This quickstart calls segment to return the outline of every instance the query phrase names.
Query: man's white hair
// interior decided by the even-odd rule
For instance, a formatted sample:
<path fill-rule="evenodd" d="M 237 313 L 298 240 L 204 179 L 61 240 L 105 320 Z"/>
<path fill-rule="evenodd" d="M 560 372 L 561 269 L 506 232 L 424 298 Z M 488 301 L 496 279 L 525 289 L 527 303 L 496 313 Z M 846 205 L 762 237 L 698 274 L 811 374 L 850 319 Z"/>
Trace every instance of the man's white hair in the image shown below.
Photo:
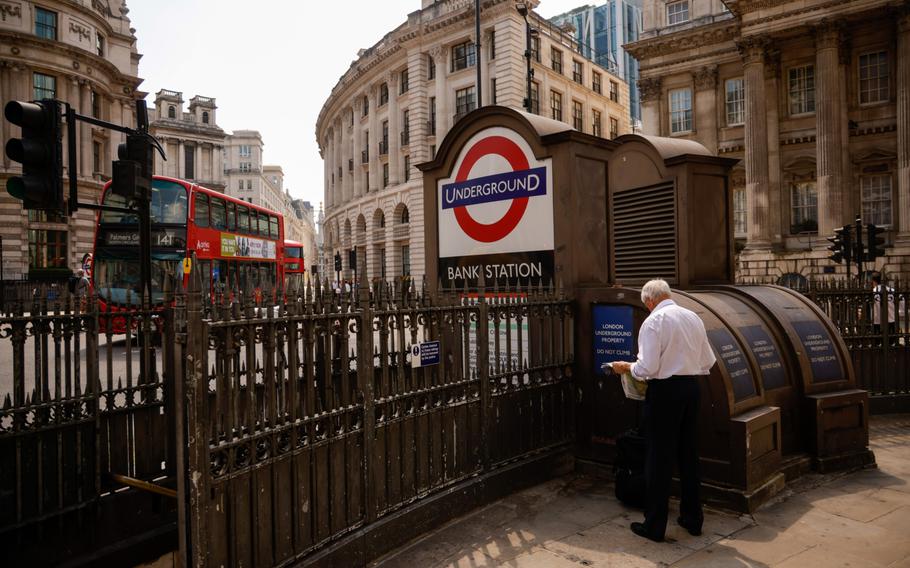
<path fill-rule="evenodd" d="M 641 290 L 641 297 L 642 303 L 646 303 L 649 301 L 656 301 L 666 299 L 671 297 L 671 291 L 667 282 L 661 279 L 653 279 L 644 284 Z"/>

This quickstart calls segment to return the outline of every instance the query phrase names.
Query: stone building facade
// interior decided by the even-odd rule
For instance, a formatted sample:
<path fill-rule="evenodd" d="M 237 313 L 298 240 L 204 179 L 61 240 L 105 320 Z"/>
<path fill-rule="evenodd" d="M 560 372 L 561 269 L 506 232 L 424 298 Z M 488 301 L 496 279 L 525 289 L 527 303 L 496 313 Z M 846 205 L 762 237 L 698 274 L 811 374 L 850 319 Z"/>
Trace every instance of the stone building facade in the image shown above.
<path fill-rule="evenodd" d="M 816 0 L 644 0 L 642 39 L 625 46 L 641 63 L 640 84 L 644 133 L 694 139 L 721 155 L 743 159 L 734 173 L 734 228 L 742 249 L 738 261 L 738 276 L 750 280 L 796 282 L 819 274 L 844 273 L 844 267 L 828 260 L 827 237 L 860 214 L 864 220 L 887 227 L 887 255 L 871 267 L 904 277 L 910 275 L 910 4 L 905 0 L 859 0 L 847 2 Z"/>
<path fill-rule="evenodd" d="M 356 249 L 358 262 L 365 258 L 368 278 L 423 277 L 424 271 L 423 181 L 416 164 L 429 160 L 455 120 L 477 107 L 474 3 L 461 0 L 422 1 L 421 9 L 409 14 L 407 20 L 370 48 L 362 51 L 333 89 L 316 122 L 316 137 L 324 161 L 325 215 L 323 222 L 325 263 L 334 279 L 333 256 L 341 254 L 344 279 L 353 278 L 348 252 Z M 587 133 L 609 137 L 629 132 L 628 86 L 617 76 L 580 55 L 575 38 L 531 12 L 528 20 L 538 33 L 532 49 L 534 76 L 531 98 L 534 112 L 559 119 Z M 526 25 L 513 0 L 486 0 L 481 15 L 482 105 L 497 104 L 521 109 L 526 93 Z M 538 1 L 527 2 L 533 9 Z"/>
<path fill-rule="evenodd" d="M 156 155 L 154 173 L 195 182 L 213 190 L 224 191 L 223 158 L 226 134 L 217 124 L 215 98 L 197 96 L 190 98 L 188 111 L 184 111 L 184 100 L 181 92 L 164 89 L 157 91 L 153 109 L 150 109 L 150 131 L 159 141 L 167 154 L 167 161 L 162 160 Z"/>
<path fill-rule="evenodd" d="M 139 54 L 125 3 L 120 0 L 94 0 L 88 1 L 46 0 L 39 3 L 23 0 L 0 0 L 0 106 L 12 100 L 56 99 L 68 103 L 81 114 L 128 126 L 135 126 L 135 100 L 146 95 L 137 89 L 142 81 L 138 75 Z M 84 253 L 92 251 L 94 231 L 94 211 L 82 210 L 71 218 L 22 210 L 22 202 L 10 196 L 5 190 L 7 178 L 21 173 L 20 164 L 8 160 L 4 151 L 0 165 L 0 236 L 2 240 L 3 278 L 25 278 L 62 277 L 78 266 Z M 98 202 L 103 184 L 111 174 L 111 162 L 117 159 L 117 147 L 123 140 L 122 134 L 80 122 L 77 129 L 78 189 L 80 201 Z M 2 119 L 0 123 L 0 141 L 21 136 L 19 128 Z M 64 177 L 69 177 L 68 157 L 64 151 Z"/>

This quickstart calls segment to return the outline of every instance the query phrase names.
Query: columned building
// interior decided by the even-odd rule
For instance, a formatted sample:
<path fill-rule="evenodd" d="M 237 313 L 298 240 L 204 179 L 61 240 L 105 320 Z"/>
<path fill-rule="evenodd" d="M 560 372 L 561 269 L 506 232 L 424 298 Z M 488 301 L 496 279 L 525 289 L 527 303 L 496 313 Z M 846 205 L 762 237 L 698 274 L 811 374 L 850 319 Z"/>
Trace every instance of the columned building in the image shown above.
<path fill-rule="evenodd" d="M 521 108 L 528 94 L 525 52 L 526 25 L 513 0 L 488 0 L 482 3 L 480 53 L 475 48 L 474 3 L 461 0 L 423 0 L 421 7 L 371 48 L 361 51 L 333 89 L 316 122 L 316 137 L 324 161 L 325 215 L 323 222 L 325 264 L 334 280 L 334 255 L 341 254 L 344 280 L 353 277 L 349 251 L 355 250 L 358 263 L 365 262 L 368 279 L 424 276 L 423 181 L 416 165 L 430 159 L 454 122 L 478 106 L 479 102 Z M 532 48 L 533 79 L 530 95 L 532 111 L 573 125 L 578 131 L 610 138 L 629 132 L 629 89 L 621 77 L 591 61 L 578 51 L 576 38 L 531 12 L 528 19 L 535 32 Z M 478 101 L 476 74 L 478 58 L 482 67 L 482 101 Z M 539 3 L 535 0 L 525 3 L 532 8 Z"/>
<path fill-rule="evenodd" d="M 11 100 L 56 99 L 69 104 L 79 113 L 126 126 L 135 127 L 135 100 L 146 96 L 137 89 L 142 81 L 138 76 L 139 54 L 125 3 L 119 0 L 97 0 L 90 2 L 75 2 L 67 0 L 46 0 L 39 3 L 25 0 L 0 2 L 0 106 Z M 8 177 L 21 174 L 21 165 L 0 154 L 0 236 L 2 240 L 2 273 L 4 278 L 62 278 L 81 265 L 82 256 L 93 249 L 95 211 L 83 210 L 68 218 L 42 212 L 23 210 L 21 201 L 10 196 L 5 190 Z M 78 193 L 80 201 L 98 202 L 103 184 L 111 175 L 112 161 L 117 159 L 117 146 L 125 140 L 122 134 L 81 122 L 77 126 L 77 155 Z M 0 141 L 19 136 L 20 128 L 0 119 Z M 67 154 L 64 150 L 64 181 L 68 180 L 70 166 Z"/>
<path fill-rule="evenodd" d="M 852 222 L 855 216 L 887 228 L 887 255 L 870 267 L 905 277 L 910 274 L 910 4 L 905 0 L 871 0 L 833 3 L 822 0 L 645 0 L 641 40 L 625 46 L 640 62 L 644 133 L 697 140 L 720 155 L 743 159 L 734 173 L 734 229 L 740 245 L 738 276 L 751 280 L 793 283 L 819 274 L 844 273 L 844 267 L 828 261 L 827 240 L 836 228 Z"/>
<path fill-rule="evenodd" d="M 167 155 L 167 161 L 155 158 L 155 173 L 194 182 L 214 190 L 223 192 L 225 188 L 223 161 L 226 133 L 216 124 L 216 99 L 197 95 L 190 100 L 188 111 L 184 111 L 184 100 L 181 92 L 163 89 L 156 93 L 154 109 L 150 109 L 150 132 L 159 140 Z"/>

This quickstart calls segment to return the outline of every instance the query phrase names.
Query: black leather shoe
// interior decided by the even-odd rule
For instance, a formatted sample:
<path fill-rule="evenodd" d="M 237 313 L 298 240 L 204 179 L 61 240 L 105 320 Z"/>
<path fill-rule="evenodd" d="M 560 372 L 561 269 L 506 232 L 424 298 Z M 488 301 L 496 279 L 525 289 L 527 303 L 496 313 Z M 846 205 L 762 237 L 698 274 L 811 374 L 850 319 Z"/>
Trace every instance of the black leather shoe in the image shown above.
<path fill-rule="evenodd" d="M 684 528 L 688 531 L 690 535 L 695 536 L 700 536 L 702 532 L 700 524 L 696 524 L 693 522 L 687 521 L 681 516 L 677 518 L 677 524 Z"/>
<path fill-rule="evenodd" d="M 664 537 L 658 537 L 651 535 L 644 524 L 645 523 L 636 522 L 631 523 L 631 528 L 632 532 L 639 536 L 646 538 L 655 542 L 664 542 Z"/>

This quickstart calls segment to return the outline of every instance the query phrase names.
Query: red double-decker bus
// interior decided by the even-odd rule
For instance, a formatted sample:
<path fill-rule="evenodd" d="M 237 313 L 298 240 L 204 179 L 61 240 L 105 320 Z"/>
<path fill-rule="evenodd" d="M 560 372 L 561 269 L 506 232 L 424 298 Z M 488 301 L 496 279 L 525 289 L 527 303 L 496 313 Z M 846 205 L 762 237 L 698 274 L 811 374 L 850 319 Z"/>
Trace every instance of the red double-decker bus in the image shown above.
<path fill-rule="evenodd" d="M 186 181 L 154 175 L 151 195 L 152 270 L 152 304 L 157 307 L 163 303 L 163 283 L 167 278 L 188 280 L 183 270 L 183 260 L 195 253 L 198 260 L 191 270 L 200 271 L 205 289 L 213 294 L 252 289 L 259 295 L 263 289 L 280 290 L 284 280 L 284 223 L 280 214 Z M 95 238 L 93 282 L 103 309 L 114 311 L 140 305 L 140 280 L 138 218 L 135 214 L 105 211 L 98 215 Z M 109 191 L 110 183 L 104 188 L 102 203 L 106 205 L 126 206 L 126 199 Z"/>
<path fill-rule="evenodd" d="M 290 240 L 284 240 L 284 254 L 283 261 L 285 281 L 286 288 L 292 283 L 299 284 L 303 284 L 303 276 L 306 271 L 303 244 L 299 242 Z"/>

